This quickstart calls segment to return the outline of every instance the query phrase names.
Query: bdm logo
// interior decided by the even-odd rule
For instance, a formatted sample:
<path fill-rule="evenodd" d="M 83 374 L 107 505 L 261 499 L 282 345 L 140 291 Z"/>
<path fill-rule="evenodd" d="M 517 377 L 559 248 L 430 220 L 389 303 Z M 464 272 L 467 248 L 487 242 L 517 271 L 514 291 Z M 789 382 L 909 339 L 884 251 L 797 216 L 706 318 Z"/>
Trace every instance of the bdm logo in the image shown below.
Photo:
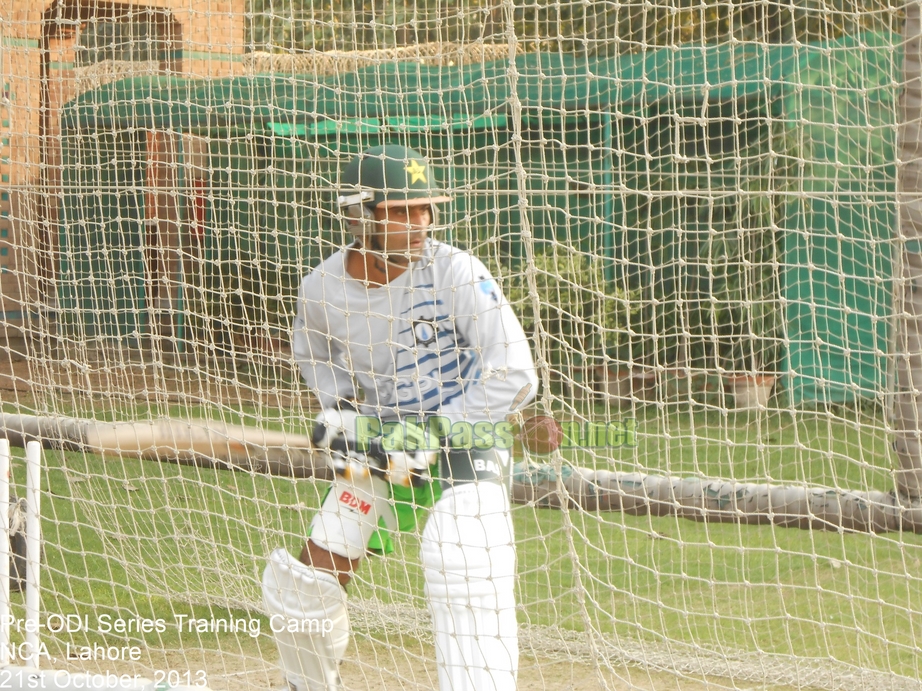
<path fill-rule="evenodd" d="M 371 504 L 363 500 L 360 500 L 348 491 L 343 491 L 339 498 L 339 502 L 351 509 L 359 512 L 365 515 L 368 515 L 371 509 Z"/>

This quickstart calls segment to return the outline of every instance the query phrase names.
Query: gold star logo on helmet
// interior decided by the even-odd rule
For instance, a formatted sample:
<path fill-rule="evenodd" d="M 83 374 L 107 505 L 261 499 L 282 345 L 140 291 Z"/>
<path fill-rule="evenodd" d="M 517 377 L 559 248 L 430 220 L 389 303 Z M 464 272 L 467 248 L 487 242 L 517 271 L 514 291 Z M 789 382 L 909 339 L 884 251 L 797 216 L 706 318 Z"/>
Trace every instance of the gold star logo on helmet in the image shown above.
<path fill-rule="evenodd" d="M 426 177 L 426 167 L 415 160 L 412 160 L 405 170 L 410 176 L 410 180 L 409 184 L 414 184 L 418 182 L 428 184 L 428 181 Z"/>

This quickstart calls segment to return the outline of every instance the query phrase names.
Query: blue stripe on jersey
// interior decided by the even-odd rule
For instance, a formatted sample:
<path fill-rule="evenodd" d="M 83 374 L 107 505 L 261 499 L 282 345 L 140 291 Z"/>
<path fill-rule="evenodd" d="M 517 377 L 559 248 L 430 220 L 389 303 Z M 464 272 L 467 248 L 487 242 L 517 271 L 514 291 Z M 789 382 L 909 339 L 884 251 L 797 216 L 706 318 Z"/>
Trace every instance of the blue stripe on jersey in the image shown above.
<path fill-rule="evenodd" d="M 426 374 L 420 376 L 432 378 L 435 373 L 445 374 L 458 366 L 459 362 L 459 358 L 455 358 L 431 370 Z M 396 372 L 401 372 L 412 368 L 416 365 L 421 364 L 437 356 L 431 353 L 418 361 L 397 369 Z"/>
<path fill-rule="evenodd" d="M 431 370 L 426 374 L 421 376 L 421 378 L 428 378 L 435 379 L 435 374 L 443 375 L 455 369 L 459 366 L 459 361 L 457 357 L 449 362 L 447 362 L 439 367 Z M 443 387 L 458 383 L 455 381 L 442 382 Z M 411 368 L 415 363 L 411 363 L 411 364 L 397 370 L 397 372 Z M 409 385 L 396 388 L 403 389 L 409 388 L 413 385 Z M 425 359 L 430 359 L 428 355 Z M 468 364 L 468 369 L 470 368 L 470 364 Z M 442 381 L 439 376 L 439 381 Z"/>
<path fill-rule="evenodd" d="M 407 365 L 400 367 L 395 370 L 396 372 L 400 372 L 417 367 L 423 363 L 428 361 L 434 358 L 438 358 L 441 353 L 435 352 L 431 352 L 418 359 L 413 361 Z"/>
<path fill-rule="evenodd" d="M 460 390 L 442 399 L 439 406 L 443 406 L 466 392 L 466 390 L 463 386 Z"/>
<path fill-rule="evenodd" d="M 443 375 L 458 367 L 459 363 L 457 358 L 452 361 L 447 363 L 439 368 L 438 373 Z"/>
<path fill-rule="evenodd" d="M 439 388 L 435 388 L 424 394 L 422 401 L 430 400 L 434 396 L 441 396 L 443 390 Z M 457 385 L 457 382 L 452 382 L 456 385 Z"/>
<path fill-rule="evenodd" d="M 469 373 L 476 363 L 476 358 L 471 357 L 464 367 L 463 371 L 461 372 L 459 376 L 463 381 L 467 375 Z"/>
<path fill-rule="evenodd" d="M 415 304 L 407 310 L 403 310 L 405 314 L 407 311 L 426 306 L 439 305 L 443 304 L 441 300 L 428 300 Z"/>
<path fill-rule="evenodd" d="M 405 401 L 400 401 L 390 404 L 382 404 L 388 407 L 392 407 L 407 408 L 421 403 L 421 399 L 415 398 L 414 399 Z M 443 388 L 439 388 L 437 387 L 427 392 L 423 397 L 423 401 L 429 400 L 436 396 L 440 397 L 444 392 Z M 447 382 L 446 386 L 461 386 L 457 381 Z M 458 393 L 463 393 L 463 387 L 461 387 L 461 391 Z"/>
<path fill-rule="evenodd" d="M 436 401 L 434 405 L 431 404 L 422 412 L 431 413 L 439 412 L 447 404 L 468 392 L 468 387 L 462 386 L 458 386 L 458 390 L 449 393 L 443 396 L 440 400 Z M 444 389 L 441 393 L 445 394 Z"/>

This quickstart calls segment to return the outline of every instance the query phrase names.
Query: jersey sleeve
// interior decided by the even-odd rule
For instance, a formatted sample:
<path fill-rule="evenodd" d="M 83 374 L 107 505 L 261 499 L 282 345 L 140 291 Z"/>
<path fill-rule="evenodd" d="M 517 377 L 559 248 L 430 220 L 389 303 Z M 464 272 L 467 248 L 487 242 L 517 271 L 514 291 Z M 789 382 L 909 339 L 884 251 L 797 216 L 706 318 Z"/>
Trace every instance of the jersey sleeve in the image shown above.
<path fill-rule="evenodd" d="M 322 407 L 335 407 L 340 399 L 355 398 L 355 388 L 352 376 L 346 366 L 345 352 L 341 344 L 334 339 L 329 328 L 329 316 L 322 300 L 317 297 L 323 295 L 321 282 L 315 275 L 309 275 L 302 281 L 299 291 L 296 314 L 292 327 L 292 353 L 305 382 L 318 399 Z"/>
<path fill-rule="evenodd" d="M 491 274 L 479 259 L 470 255 L 459 255 L 452 263 L 455 311 L 455 327 L 465 346 L 479 355 L 480 365 L 479 371 L 463 382 L 464 394 L 444 403 L 440 413 L 453 421 L 467 419 L 501 421 L 511 412 L 529 403 L 536 395 L 538 382 L 530 344 L 516 315 Z"/>

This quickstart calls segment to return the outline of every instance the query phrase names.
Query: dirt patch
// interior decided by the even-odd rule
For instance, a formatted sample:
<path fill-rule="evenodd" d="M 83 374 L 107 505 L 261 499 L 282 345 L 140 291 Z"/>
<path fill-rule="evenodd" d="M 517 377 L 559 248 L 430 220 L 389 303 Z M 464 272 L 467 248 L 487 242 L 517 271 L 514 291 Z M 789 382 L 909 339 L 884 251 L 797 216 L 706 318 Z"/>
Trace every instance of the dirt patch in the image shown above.
<path fill-rule="evenodd" d="M 1 392 L 20 392 L 27 394 L 31 392 L 32 386 L 32 377 L 28 360 L 24 355 L 11 350 L 4 352 L 0 349 L 0 397 L 6 402 L 7 398 Z"/>
<path fill-rule="evenodd" d="M 116 344 L 62 348 L 39 341 L 16 345 L 0 338 L 0 401 L 29 407 L 36 401 L 48 401 L 57 410 L 61 402 L 70 405 L 79 403 L 90 409 L 97 403 L 115 400 L 133 401 L 143 405 L 173 404 L 247 407 L 255 404 L 278 409 L 297 407 L 306 400 L 299 375 L 289 356 L 280 348 L 267 352 L 258 350 L 227 354 L 193 351 L 182 353 L 166 352 L 150 343 L 143 347 L 121 347 Z"/>
<path fill-rule="evenodd" d="M 533 691 L 641 691 L 701 691 L 718 688 L 735 688 L 724 679 L 720 686 L 710 686 L 661 674 L 651 674 L 636 668 L 623 667 L 615 670 L 602 669 L 586 664 L 563 660 L 542 660 L 525 654 L 520 660 L 519 689 Z M 431 691 L 439 688 L 434 653 L 428 646 L 423 646 L 417 641 L 406 641 L 399 647 L 361 643 L 352 647 L 350 655 L 343 665 L 342 674 L 345 687 L 350 691 Z"/>

